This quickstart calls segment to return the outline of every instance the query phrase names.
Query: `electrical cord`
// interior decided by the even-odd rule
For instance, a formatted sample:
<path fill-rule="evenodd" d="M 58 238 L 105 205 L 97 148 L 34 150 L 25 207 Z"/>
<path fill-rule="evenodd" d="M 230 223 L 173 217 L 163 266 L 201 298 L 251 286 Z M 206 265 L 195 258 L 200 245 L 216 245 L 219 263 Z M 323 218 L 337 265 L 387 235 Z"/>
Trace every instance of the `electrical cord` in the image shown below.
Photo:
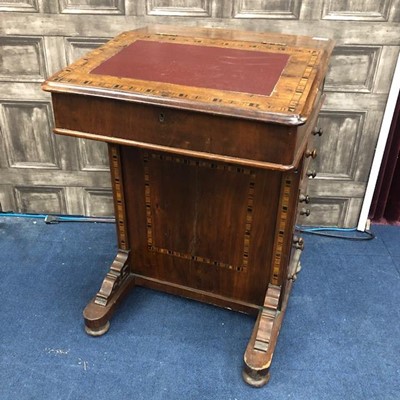
<path fill-rule="evenodd" d="M 341 239 L 357 241 L 364 240 L 371 240 L 375 238 L 375 235 L 369 231 L 361 232 L 354 228 L 321 227 L 310 227 L 296 226 L 296 230 L 301 233 L 310 234 L 327 237 Z M 55 215 L 45 214 L 16 213 L 10 212 L 0 212 L 0 217 L 17 217 L 24 218 L 43 219 L 46 224 L 53 224 L 61 222 L 85 222 L 108 223 L 115 223 L 115 217 L 96 217 L 74 216 Z M 357 232 L 358 236 L 338 235 L 327 233 L 325 232 Z"/>
<path fill-rule="evenodd" d="M 0 212 L 0 217 L 15 217 L 26 218 L 39 219 L 43 219 L 45 223 L 49 224 L 53 224 L 61 222 L 86 222 L 107 223 L 115 223 L 115 217 L 95 217 L 75 216 L 71 216 L 43 214 L 18 213 L 8 212 Z"/>
<path fill-rule="evenodd" d="M 375 238 L 375 236 L 372 232 L 368 231 L 363 232 L 359 231 L 355 228 L 348 228 L 326 227 L 308 227 L 296 226 L 296 230 L 299 232 L 332 238 L 348 240 L 356 241 L 367 240 L 371 240 Z M 357 233 L 357 236 L 341 235 L 326 233 L 327 232 L 337 232 L 350 233 L 352 232 Z"/>

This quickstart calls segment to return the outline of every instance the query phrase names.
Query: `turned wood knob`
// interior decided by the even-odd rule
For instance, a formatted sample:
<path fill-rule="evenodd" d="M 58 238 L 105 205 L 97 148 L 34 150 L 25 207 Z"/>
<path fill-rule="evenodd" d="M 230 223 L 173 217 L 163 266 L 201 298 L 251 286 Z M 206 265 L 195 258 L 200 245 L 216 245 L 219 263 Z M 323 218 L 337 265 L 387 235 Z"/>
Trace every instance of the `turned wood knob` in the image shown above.
<path fill-rule="evenodd" d="M 300 215 L 302 215 L 309 216 L 311 212 L 310 209 L 308 209 L 302 208 L 300 211 Z"/>
<path fill-rule="evenodd" d="M 305 153 L 305 157 L 312 157 L 310 158 L 315 159 L 317 156 L 317 150 L 315 149 L 311 150 L 307 150 Z"/>
<path fill-rule="evenodd" d="M 317 174 L 315 170 L 308 170 L 306 174 L 308 177 L 313 179 L 314 178 L 318 175 Z"/>
<path fill-rule="evenodd" d="M 322 136 L 323 132 L 322 128 L 318 127 L 315 127 L 313 130 L 312 134 L 315 136 Z"/>
<path fill-rule="evenodd" d="M 307 204 L 310 203 L 310 197 L 308 195 L 300 194 L 299 198 L 299 202 L 300 202 L 304 203 L 303 202 Z"/>
<path fill-rule="evenodd" d="M 304 250 L 304 239 L 302 237 L 294 236 L 293 239 L 294 247 L 297 249 Z"/>

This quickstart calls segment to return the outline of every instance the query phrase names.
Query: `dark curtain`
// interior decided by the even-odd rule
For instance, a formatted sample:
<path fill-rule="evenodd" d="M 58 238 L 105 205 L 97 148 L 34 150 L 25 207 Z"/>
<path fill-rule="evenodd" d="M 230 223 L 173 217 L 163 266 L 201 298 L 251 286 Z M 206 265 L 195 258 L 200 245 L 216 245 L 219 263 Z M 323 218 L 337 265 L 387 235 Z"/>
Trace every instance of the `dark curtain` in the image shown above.
<path fill-rule="evenodd" d="M 376 222 L 382 222 L 393 223 L 400 222 L 400 136 L 400 95 L 397 102 L 383 158 L 381 167 L 370 210 L 369 218 Z"/>

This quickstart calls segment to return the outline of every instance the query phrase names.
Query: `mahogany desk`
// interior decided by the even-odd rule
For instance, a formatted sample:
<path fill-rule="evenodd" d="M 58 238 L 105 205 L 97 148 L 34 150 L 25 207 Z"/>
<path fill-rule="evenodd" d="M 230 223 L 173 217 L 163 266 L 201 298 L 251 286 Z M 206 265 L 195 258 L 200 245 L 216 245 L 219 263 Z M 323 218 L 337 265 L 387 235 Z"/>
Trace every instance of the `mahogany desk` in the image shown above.
<path fill-rule="evenodd" d="M 292 283 L 298 269 L 303 240 L 293 235 L 297 215 L 310 213 L 298 203 L 310 201 L 304 190 L 306 184 L 308 162 L 317 155 L 311 144 L 313 136 L 322 132 L 315 126 L 322 99 L 322 86 L 333 42 L 327 39 L 210 29 L 194 29 L 163 26 L 155 26 L 123 33 L 53 76 L 44 83 L 43 89 L 52 92 L 56 133 L 108 142 L 119 250 L 98 292 L 84 311 L 86 331 L 93 336 L 105 334 L 109 327 L 109 320 L 121 298 L 136 284 L 259 316 L 244 356 L 244 380 L 251 385 L 260 386 L 268 382 L 270 365 Z"/>

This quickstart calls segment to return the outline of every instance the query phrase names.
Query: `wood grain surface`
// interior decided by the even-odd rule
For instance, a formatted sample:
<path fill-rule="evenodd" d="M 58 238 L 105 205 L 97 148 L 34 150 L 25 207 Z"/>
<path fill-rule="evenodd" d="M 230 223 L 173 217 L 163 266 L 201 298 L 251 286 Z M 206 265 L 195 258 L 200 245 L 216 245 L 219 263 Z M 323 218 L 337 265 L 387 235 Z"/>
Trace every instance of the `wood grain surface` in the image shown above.
<path fill-rule="evenodd" d="M 304 240 L 293 236 L 298 216 L 311 214 L 301 203 L 307 204 L 306 181 L 315 174 L 309 171 L 310 160 L 317 156 L 314 137 L 320 133 L 315 123 L 324 98 L 320 92 L 333 42 L 317 40 L 319 46 L 311 47 L 315 39 L 297 38 L 272 35 L 253 35 L 246 40 L 237 32 L 198 31 L 189 29 L 173 34 L 160 33 L 162 28 L 156 27 L 154 32 L 136 31 L 124 33 L 48 80 L 43 88 L 52 92 L 56 133 L 108 142 L 119 250 L 97 294 L 84 310 L 86 332 L 94 336 L 102 335 L 110 328 L 109 320 L 118 303 L 134 285 L 141 285 L 236 310 L 258 315 L 244 358 L 243 379 L 252 386 L 262 386 L 268 381 L 270 366 L 292 283 L 299 269 L 299 254 L 304 246 Z M 158 65 L 146 80 L 133 79 L 138 72 L 133 64 L 132 77 L 122 77 L 118 63 L 108 62 L 128 48 L 124 57 L 135 57 L 131 46 L 139 41 L 144 48 L 151 42 L 151 52 L 155 42 L 190 46 L 215 55 L 220 48 L 223 56 L 240 51 L 288 54 L 287 62 L 270 96 L 171 83 L 175 76 L 167 76 L 164 82 L 153 82 L 152 74 L 161 70 Z M 200 53 L 188 51 L 186 46 L 183 55 L 194 57 L 185 65 L 195 63 Z"/>
<path fill-rule="evenodd" d="M 43 89 L 52 92 L 65 92 L 98 96 L 156 105 L 161 105 L 198 111 L 297 125 L 305 122 L 312 108 L 326 72 L 326 61 L 333 48 L 333 42 L 328 39 L 295 39 L 289 35 L 236 33 L 209 29 L 193 30 L 177 28 L 155 26 L 147 29 L 125 32 L 100 47 L 53 76 L 44 83 Z M 136 41 L 182 44 L 196 46 L 240 50 L 250 52 L 261 52 L 288 55 L 289 59 L 279 78 L 271 95 L 267 96 L 256 94 L 181 85 L 165 82 L 160 82 L 107 75 L 100 75 L 91 73 Z M 253 79 L 250 73 L 248 80 Z"/>

